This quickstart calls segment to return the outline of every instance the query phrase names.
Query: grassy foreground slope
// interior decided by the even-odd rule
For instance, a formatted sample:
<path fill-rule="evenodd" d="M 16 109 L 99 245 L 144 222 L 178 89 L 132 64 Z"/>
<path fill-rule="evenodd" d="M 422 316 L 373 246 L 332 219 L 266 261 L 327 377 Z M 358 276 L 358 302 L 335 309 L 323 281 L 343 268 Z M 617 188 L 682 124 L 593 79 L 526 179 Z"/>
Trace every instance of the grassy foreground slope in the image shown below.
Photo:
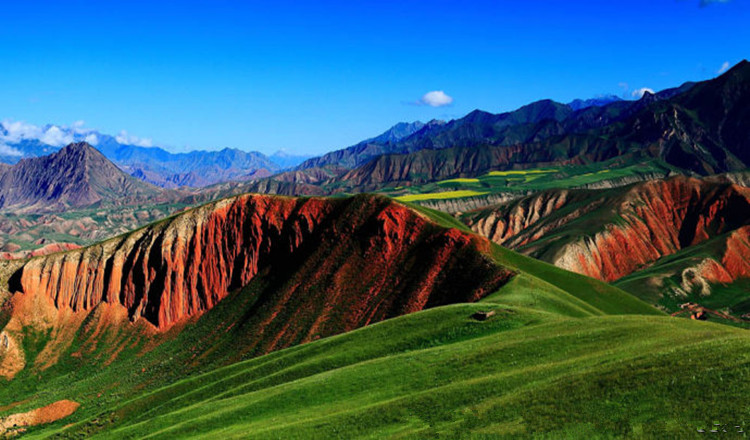
<path fill-rule="evenodd" d="M 743 331 L 724 326 L 665 317 L 643 316 L 596 316 L 577 318 L 487 302 L 442 307 L 386 321 L 346 334 L 285 350 L 193 377 L 119 405 L 101 415 L 62 430 L 62 437 L 127 438 L 336 438 L 375 437 L 429 438 L 491 435 L 512 437 L 521 434 L 552 438 L 571 437 L 583 438 L 688 436 L 713 423 L 741 423 L 750 416 L 744 397 L 750 390 L 750 341 Z M 483 323 L 469 317 L 478 310 L 495 310 L 497 314 Z"/>

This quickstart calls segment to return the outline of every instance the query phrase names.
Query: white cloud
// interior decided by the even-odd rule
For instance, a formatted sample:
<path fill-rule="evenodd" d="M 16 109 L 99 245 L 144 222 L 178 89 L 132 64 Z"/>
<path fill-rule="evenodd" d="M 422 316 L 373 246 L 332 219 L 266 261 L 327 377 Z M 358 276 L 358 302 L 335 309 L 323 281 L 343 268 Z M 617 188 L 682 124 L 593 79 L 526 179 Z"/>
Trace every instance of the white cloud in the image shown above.
<path fill-rule="evenodd" d="M 73 133 L 67 130 L 63 130 L 56 126 L 52 124 L 38 139 L 42 142 L 49 145 L 60 147 L 67 145 L 74 142 L 74 138 Z"/>
<path fill-rule="evenodd" d="M 81 120 L 73 122 L 70 126 L 56 125 L 38 126 L 21 121 L 3 120 L 0 124 L 0 145 L 10 146 L 25 140 L 34 140 L 51 146 L 60 147 L 76 142 L 84 141 L 92 145 L 98 145 L 102 136 L 96 131 L 85 127 L 85 122 Z M 151 138 L 143 138 L 129 134 L 124 130 L 116 137 L 117 143 L 147 147 L 154 146 Z"/>
<path fill-rule="evenodd" d="M 0 143 L 0 156 L 16 156 L 20 157 L 24 154 L 20 151 L 10 146 Z"/>
<path fill-rule="evenodd" d="M 0 123 L 4 128 L 5 134 L 0 136 L 0 141 L 7 143 L 17 143 L 24 140 L 36 140 L 49 145 L 59 147 L 66 145 L 74 141 L 74 135 L 70 130 L 53 125 L 46 127 L 41 127 L 21 121 L 14 121 L 6 120 Z"/>
<path fill-rule="evenodd" d="M 439 107 L 448 105 L 453 102 L 453 98 L 445 93 L 444 91 L 440 90 L 438 91 L 431 91 L 427 93 L 421 98 L 420 103 L 426 105 L 434 107 Z"/>
<path fill-rule="evenodd" d="M 42 136 L 43 131 L 40 127 L 20 121 L 14 121 L 6 120 L 1 123 L 6 133 L 0 139 L 1 140 L 8 143 L 15 143 L 25 139 L 38 139 Z"/>
<path fill-rule="evenodd" d="M 137 136 L 131 135 L 125 130 L 122 130 L 119 135 L 116 136 L 116 141 L 121 144 L 132 145 L 144 147 L 151 147 L 153 144 L 151 138 L 141 138 Z"/>
<path fill-rule="evenodd" d="M 85 136 L 84 141 L 91 145 L 95 146 L 100 142 L 96 133 L 89 133 Z"/>
<path fill-rule="evenodd" d="M 86 121 L 80 120 L 79 120 L 72 123 L 71 128 L 75 133 L 80 134 L 85 134 L 91 131 L 90 129 L 84 128 L 85 122 Z"/>
<path fill-rule="evenodd" d="M 721 66 L 717 72 L 717 74 L 722 74 L 726 72 L 730 68 L 730 64 L 729 61 L 725 61 Z"/>
<path fill-rule="evenodd" d="M 654 90 L 646 87 L 642 87 L 644 88 L 637 89 L 632 91 L 631 95 L 636 98 L 641 98 L 646 93 L 655 94 Z"/>

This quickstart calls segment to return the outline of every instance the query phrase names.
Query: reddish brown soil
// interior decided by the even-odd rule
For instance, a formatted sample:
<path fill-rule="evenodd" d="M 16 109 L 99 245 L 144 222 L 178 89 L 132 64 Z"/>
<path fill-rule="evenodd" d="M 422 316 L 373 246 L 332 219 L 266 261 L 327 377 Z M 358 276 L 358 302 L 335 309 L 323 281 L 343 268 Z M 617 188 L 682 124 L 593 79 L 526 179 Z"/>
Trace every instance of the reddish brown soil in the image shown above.
<path fill-rule="evenodd" d="M 23 413 L 14 414 L 0 419 L 0 434 L 11 434 L 19 428 L 44 424 L 49 423 L 65 418 L 72 414 L 79 408 L 80 404 L 76 402 L 68 400 L 61 400 L 46 406 Z"/>

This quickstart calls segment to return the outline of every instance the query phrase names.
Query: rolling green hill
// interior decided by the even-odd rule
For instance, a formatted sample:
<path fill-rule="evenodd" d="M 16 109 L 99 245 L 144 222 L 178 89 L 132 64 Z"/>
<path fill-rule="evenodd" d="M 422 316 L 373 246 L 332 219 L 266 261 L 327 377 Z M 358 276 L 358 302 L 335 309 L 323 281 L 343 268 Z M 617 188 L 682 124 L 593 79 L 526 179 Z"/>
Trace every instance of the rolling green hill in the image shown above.
<path fill-rule="evenodd" d="M 60 434 L 108 438 L 336 438 L 369 437 L 424 438 L 473 436 L 512 437 L 524 435 L 552 438 L 687 437 L 714 423 L 743 424 L 749 413 L 741 398 L 748 392 L 748 336 L 731 328 L 673 319 L 638 316 L 567 319 L 491 304 L 446 307 L 399 318 L 347 334 L 218 370 L 180 382 L 115 407 L 100 416 L 67 428 Z M 496 309 L 496 316 L 481 324 L 468 318 L 474 311 Z M 103 431 L 98 425 L 107 415 L 114 422 Z"/>

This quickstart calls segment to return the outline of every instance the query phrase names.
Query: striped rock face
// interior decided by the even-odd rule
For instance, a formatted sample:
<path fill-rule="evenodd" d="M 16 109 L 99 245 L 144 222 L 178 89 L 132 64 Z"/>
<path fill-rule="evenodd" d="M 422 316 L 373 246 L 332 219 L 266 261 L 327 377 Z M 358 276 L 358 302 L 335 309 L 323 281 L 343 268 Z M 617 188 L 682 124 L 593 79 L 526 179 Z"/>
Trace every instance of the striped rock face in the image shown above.
<path fill-rule="evenodd" d="M 510 279 L 514 273 L 495 265 L 485 254 L 490 243 L 481 237 L 439 226 L 409 208 L 381 197 L 361 196 L 344 199 L 301 199 L 252 195 L 245 195 L 209 204 L 98 245 L 35 258 L 24 263 L 16 261 L 7 283 L 13 306 L 10 328 L 76 326 L 95 311 L 98 324 L 107 319 L 121 323 L 135 323 L 159 334 L 210 311 L 227 296 L 252 283 L 266 287 L 256 296 L 248 320 L 253 322 L 247 338 L 262 353 L 357 328 L 378 321 L 438 305 L 479 300 Z"/>
<path fill-rule="evenodd" d="M 477 213 L 465 219 L 472 229 L 500 244 L 552 263 L 560 267 L 606 281 L 614 281 L 638 270 L 663 257 L 750 224 L 750 189 L 739 185 L 682 177 L 663 180 L 656 180 L 621 189 L 589 191 L 585 190 L 570 190 L 548 191 L 520 199 L 501 206 Z M 743 264 L 729 262 L 729 268 Z M 732 272 L 743 273 L 739 268 Z"/>

